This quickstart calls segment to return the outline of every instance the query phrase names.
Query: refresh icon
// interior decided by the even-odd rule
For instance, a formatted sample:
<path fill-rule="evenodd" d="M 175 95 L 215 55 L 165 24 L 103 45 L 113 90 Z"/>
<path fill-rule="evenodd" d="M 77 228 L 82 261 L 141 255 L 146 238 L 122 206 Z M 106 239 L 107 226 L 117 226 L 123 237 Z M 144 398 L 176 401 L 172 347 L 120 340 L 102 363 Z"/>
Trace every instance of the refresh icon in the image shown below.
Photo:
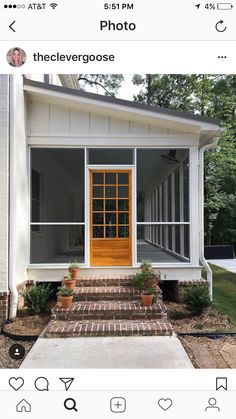
<path fill-rule="evenodd" d="M 221 20 L 217 22 L 215 26 L 215 29 L 219 32 L 225 32 L 227 28 L 224 24 L 224 22 L 225 21 Z"/>

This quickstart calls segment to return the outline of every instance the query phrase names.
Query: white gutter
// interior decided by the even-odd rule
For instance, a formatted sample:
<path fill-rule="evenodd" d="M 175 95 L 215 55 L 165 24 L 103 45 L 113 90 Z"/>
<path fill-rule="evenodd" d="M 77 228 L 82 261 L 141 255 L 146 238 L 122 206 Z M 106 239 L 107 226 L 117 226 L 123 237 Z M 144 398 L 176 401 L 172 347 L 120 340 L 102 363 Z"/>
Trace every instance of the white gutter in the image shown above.
<path fill-rule="evenodd" d="M 201 262 L 207 273 L 207 279 L 209 286 L 209 294 L 212 300 L 213 296 L 213 290 L 212 271 L 204 256 L 204 152 L 209 149 L 217 145 L 218 139 L 217 134 L 223 130 L 219 130 L 213 137 L 213 141 L 211 143 L 201 147 L 199 151 L 199 247 L 200 245 L 199 252 L 199 257 Z"/>
<path fill-rule="evenodd" d="M 18 300 L 18 293 L 16 283 L 16 276 L 17 272 L 15 264 L 16 244 L 15 238 L 16 224 L 16 219 L 15 215 L 16 211 L 16 192 L 14 188 L 15 182 L 17 175 L 15 160 L 17 155 L 17 151 L 15 150 L 17 142 L 16 139 L 16 124 L 13 122 L 16 121 L 16 92 L 15 81 L 14 76 L 10 76 L 9 85 L 10 92 L 9 111 L 9 139 L 10 169 L 10 190 L 9 197 L 10 195 L 9 204 L 10 211 L 9 222 L 9 277 L 10 299 L 9 319 L 12 320 L 16 317 L 17 312 Z"/>

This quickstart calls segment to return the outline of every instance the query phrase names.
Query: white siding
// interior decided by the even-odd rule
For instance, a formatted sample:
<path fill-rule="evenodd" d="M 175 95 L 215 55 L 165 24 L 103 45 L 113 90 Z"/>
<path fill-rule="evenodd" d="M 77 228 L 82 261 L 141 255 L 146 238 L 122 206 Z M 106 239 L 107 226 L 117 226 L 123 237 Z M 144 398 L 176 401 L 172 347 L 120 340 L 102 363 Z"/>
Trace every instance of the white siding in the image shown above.
<path fill-rule="evenodd" d="M 9 201 L 8 190 L 9 186 L 8 181 L 8 174 L 9 148 L 8 144 L 9 140 L 9 117 L 8 113 L 9 101 L 8 93 L 9 89 L 9 76 L 5 75 L 0 75 L 0 233 L 1 231 L 0 238 L 0 292 L 7 291 L 8 287 L 8 217 L 8 199 Z"/>
<path fill-rule="evenodd" d="M 170 129 L 160 126 L 155 126 L 144 124 L 134 121 L 111 117 L 108 115 L 102 115 L 81 110 L 77 110 L 64 106 L 45 103 L 33 100 L 29 100 L 29 118 L 30 122 L 29 127 L 29 135 L 44 134 L 55 134 L 59 133 L 64 134 L 90 134 L 94 135 L 98 134 L 139 135 L 158 135 L 179 134 L 181 131 L 168 130 Z"/>

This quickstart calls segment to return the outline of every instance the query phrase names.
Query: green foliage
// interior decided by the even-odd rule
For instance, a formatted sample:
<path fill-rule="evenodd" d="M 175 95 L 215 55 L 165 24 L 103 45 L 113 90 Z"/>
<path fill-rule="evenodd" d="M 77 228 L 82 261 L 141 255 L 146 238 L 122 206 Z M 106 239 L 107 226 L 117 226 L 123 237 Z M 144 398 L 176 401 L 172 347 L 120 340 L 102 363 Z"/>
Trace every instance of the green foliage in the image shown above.
<path fill-rule="evenodd" d="M 29 290 L 23 290 L 21 293 L 24 299 L 24 303 L 30 313 L 37 314 L 41 313 L 45 308 L 47 302 L 50 297 L 51 293 L 50 288 L 50 284 L 41 284 L 37 285 L 33 285 Z"/>
<path fill-rule="evenodd" d="M 185 290 L 184 291 L 183 301 L 186 307 L 191 313 L 193 315 L 198 315 L 202 314 L 204 310 L 212 304 L 211 300 L 209 295 L 208 286 L 203 284 L 201 284 L 197 285 L 187 286 Z"/>
<path fill-rule="evenodd" d="M 73 294 L 73 289 L 63 286 L 64 287 L 59 287 L 59 289 L 58 290 L 60 295 L 66 297 L 72 296 Z"/>
<path fill-rule="evenodd" d="M 140 289 L 145 290 L 151 287 L 153 279 L 153 272 L 149 271 L 143 271 L 136 273 L 136 274 L 133 279 L 133 281 L 134 285 L 138 287 Z"/>
<path fill-rule="evenodd" d="M 154 288 L 150 287 L 145 290 L 143 292 L 144 295 L 151 295 L 155 294 L 155 292 Z"/>
<path fill-rule="evenodd" d="M 146 260 L 143 259 L 141 263 L 141 270 L 143 271 L 147 271 L 152 269 L 152 265 L 150 261 Z"/>
<path fill-rule="evenodd" d="M 79 269 L 80 267 L 80 266 L 79 262 L 75 259 L 71 261 L 70 260 L 69 269 Z"/>
<path fill-rule="evenodd" d="M 235 223 L 236 205 L 236 92 L 236 75 L 204 75 L 200 74 L 188 75 L 163 75 L 147 74 L 145 75 L 135 74 L 133 78 L 133 82 L 136 86 L 140 86 L 140 92 L 134 98 L 136 101 L 162 107 L 183 111 L 187 111 L 204 116 L 213 117 L 219 119 L 220 123 L 224 128 L 226 132 L 220 134 L 220 138 L 217 147 L 206 152 L 205 155 L 205 218 L 206 244 L 232 244 L 236 239 L 236 227 Z"/>
<path fill-rule="evenodd" d="M 104 75 L 102 74 L 78 74 L 78 76 L 77 76 L 81 90 L 86 90 L 88 86 L 89 87 L 96 87 L 98 91 L 94 93 L 99 93 L 99 88 L 100 90 L 102 89 L 106 96 L 114 96 L 117 94 L 120 87 L 124 79 L 123 75 L 119 74 Z"/>

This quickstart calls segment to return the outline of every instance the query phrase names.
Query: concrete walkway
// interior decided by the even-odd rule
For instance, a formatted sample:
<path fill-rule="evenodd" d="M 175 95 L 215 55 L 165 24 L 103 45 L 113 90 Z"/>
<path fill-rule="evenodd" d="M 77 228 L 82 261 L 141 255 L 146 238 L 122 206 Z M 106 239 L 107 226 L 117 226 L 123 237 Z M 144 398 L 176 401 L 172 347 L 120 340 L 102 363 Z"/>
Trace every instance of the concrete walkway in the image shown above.
<path fill-rule="evenodd" d="M 177 337 L 158 336 L 136 337 L 90 337 L 49 339 L 39 338 L 23 362 L 20 368 L 120 368 L 193 368 L 189 358 L 181 343 Z"/>
<path fill-rule="evenodd" d="M 207 260 L 208 262 L 217 266 L 225 269 L 233 273 L 236 273 L 236 258 L 232 259 L 221 259 Z"/>

